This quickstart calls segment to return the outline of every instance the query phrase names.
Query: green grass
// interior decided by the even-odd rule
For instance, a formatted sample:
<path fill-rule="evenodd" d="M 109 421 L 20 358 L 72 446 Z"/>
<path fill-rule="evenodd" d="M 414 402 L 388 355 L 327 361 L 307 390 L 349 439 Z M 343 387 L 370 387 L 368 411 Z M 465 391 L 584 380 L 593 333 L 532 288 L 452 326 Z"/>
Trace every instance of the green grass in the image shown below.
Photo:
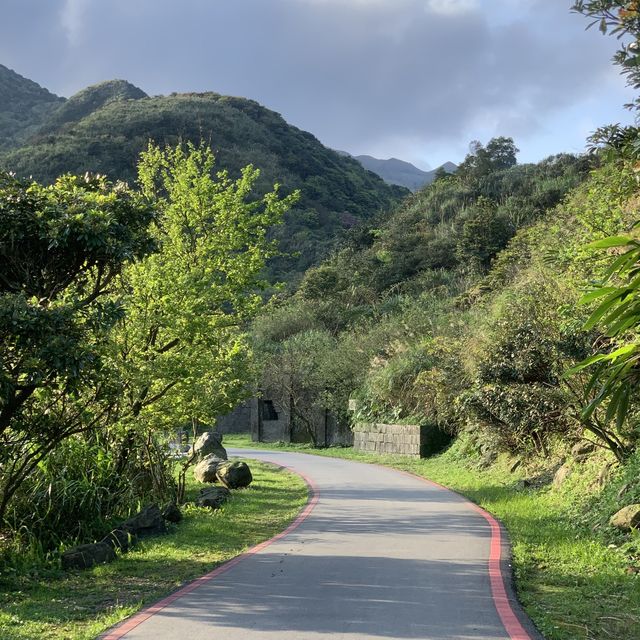
<path fill-rule="evenodd" d="M 470 464 L 459 444 L 440 456 L 424 460 L 390 456 L 375 456 L 359 453 L 347 448 L 311 450 L 308 446 L 252 443 L 247 436 L 225 436 L 225 446 L 287 449 L 380 464 L 406 470 L 441 483 L 463 494 L 499 518 L 507 528 L 512 542 L 514 568 L 519 599 L 538 627 L 549 640 L 640 640 L 640 575 L 632 571 L 640 566 L 640 536 L 630 539 L 615 532 L 607 525 L 608 517 L 624 504 L 640 500 L 640 457 L 623 469 L 617 469 L 604 492 L 595 488 L 592 483 L 599 470 L 609 460 L 598 454 L 587 464 L 573 466 L 571 475 L 558 491 L 549 486 L 521 489 L 518 481 L 531 475 L 533 468 L 524 465 L 514 473 L 509 472 L 512 461 L 502 459 L 486 470 Z M 620 488 L 632 484 L 625 495 L 619 498 Z"/>
<path fill-rule="evenodd" d="M 174 591 L 185 583 L 204 574 L 252 546 L 282 531 L 295 517 L 307 500 L 307 487 L 298 476 L 267 464 L 250 460 L 254 481 L 248 489 L 233 492 L 233 499 L 219 511 L 189 507 L 182 522 L 175 527 L 171 534 L 148 539 L 113 563 L 84 571 L 64 572 L 56 568 L 36 568 L 28 575 L 15 576 L 0 583 L 0 639 L 5 640 L 33 640 L 40 637 L 55 640 L 89 640 L 142 607 Z M 196 483 L 192 481 L 188 488 L 192 498 L 197 491 Z"/>

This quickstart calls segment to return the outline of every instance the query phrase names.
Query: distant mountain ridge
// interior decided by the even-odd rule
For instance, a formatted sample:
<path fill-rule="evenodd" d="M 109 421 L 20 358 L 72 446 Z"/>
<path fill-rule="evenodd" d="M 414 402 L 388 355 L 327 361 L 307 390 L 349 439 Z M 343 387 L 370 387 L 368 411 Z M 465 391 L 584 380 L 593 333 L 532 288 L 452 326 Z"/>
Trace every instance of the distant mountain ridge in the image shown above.
<path fill-rule="evenodd" d="M 285 224 L 272 231 L 284 255 L 272 261 L 269 274 L 272 280 L 295 281 L 302 272 L 328 255 L 346 230 L 390 208 L 409 193 L 405 188 L 387 185 L 377 176 L 365 170 L 357 160 L 342 156 L 324 146 L 311 134 L 290 125 L 278 114 L 249 99 L 221 95 L 211 92 L 149 97 L 145 92 L 124 80 L 113 80 L 88 87 L 68 99 L 58 97 L 5 67 L 0 67 L 0 136 L 0 168 L 47 182 L 66 172 L 83 174 L 87 171 L 105 174 L 111 178 L 135 182 L 137 158 L 151 140 L 161 145 L 204 141 L 214 149 L 219 169 L 227 169 L 232 177 L 239 176 L 242 167 L 252 164 L 262 171 L 256 192 L 263 193 L 279 182 L 283 195 L 299 188 L 302 194 L 300 201 L 286 216 Z"/>
<path fill-rule="evenodd" d="M 441 168 L 448 173 L 454 173 L 457 169 L 457 165 L 451 162 L 447 162 L 433 170 L 425 171 L 408 162 L 396 158 L 380 159 L 367 155 L 362 155 L 352 156 L 348 152 L 338 151 L 341 155 L 353 157 L 361 163 L 364 168 L 380 176 L 383 180 L 389 184 L 397 185 L 405 187 L 414 192 L 431 183 L 435 179 L 437 171 Z"/>

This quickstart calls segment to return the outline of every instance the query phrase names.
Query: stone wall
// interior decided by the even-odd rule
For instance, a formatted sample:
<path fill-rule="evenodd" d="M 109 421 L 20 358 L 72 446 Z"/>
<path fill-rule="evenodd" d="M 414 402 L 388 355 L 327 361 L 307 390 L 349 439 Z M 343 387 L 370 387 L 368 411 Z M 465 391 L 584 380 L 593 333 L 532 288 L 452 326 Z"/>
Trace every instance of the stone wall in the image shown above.
<path fill-rule="evenodd" d="M 222 416 L 218 416 L 216 420 L 216 426 L 215 430 L 224 434 L 247 433 L 251 430 L 251 405 L 250 401 L 245 401 L 239 405 L 230 413 Z"/>
<path fill-rule="evenodd" d="M 395 454 L 420 457 L 424 447 L 427 429 L 418 425 L 405 425 L 358 423 L 353 426 L 353 445 L 355 450 L 367 453 Z"/>

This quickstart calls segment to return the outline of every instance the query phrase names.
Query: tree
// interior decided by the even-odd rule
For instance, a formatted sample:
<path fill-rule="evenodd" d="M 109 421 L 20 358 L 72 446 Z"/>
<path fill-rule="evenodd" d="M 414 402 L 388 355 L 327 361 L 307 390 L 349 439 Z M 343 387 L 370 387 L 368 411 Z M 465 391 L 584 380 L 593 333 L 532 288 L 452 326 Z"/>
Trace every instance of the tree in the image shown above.
<path fill-rule="evenodd" d="M 601 282 L 580 300 L 584 304 L 599 301 L 586 324 L 585 329 L 600 327 L 604 330 L 604 352 L 588 357 L 569 370 L 567 375 L 575 375 L 585 370 L 592 370 L 591 378 L 585 388 L 588 400 L 582 411 L 582 421 L 609 446 L 618 458 L 622 459 L 631 452 L 633 441 L 640 438 L 640 434 L 632 430 L 626 434 L 627 442 L 621 435 L 632 405 L 638 402 L 636 389 L 640 380 L 640 340 L 638 333 L 640 317 L 640 241 L 628 235 L 611 237 L 592 243 L 591 247 L 598 249 L 622 248 L 622 253 L 614 260 Z M 597 412 L 602 406 L 607 410 L 604 419 L 599 419 Z M 615 420 L 615 430 L 606 426 Z"/>
<path fill-rule="evenodd" d="M 125 439 L 121 456 L 123 465 L 132 451 L 140 426 L 174 427 L 190 419 L 207 422 L 234 406 L 247 390 L 253 376 L 251 356 L 245 335 L 246 325 L 262 305 L 261 290 L 267 285 L 261 278 L 267 259 L 275 253 L 274 242 L 267 237 L 267 229 L 282 221 L 284 213 L 297 198 L 297 193 L 285 198 L 278 197 L 278 188 L 256 200 L 248 199 L 260 172 L 248 165 L 238 180 L 232 181 L 224 170 L 212 176 L 214 157 L 209 147 L 189 145 L 163 149 L 151 145 L 142 156 L 139 168 L 139 180 L 143 195 L 155 203 L 159 214 L 153 234 L 160 250 L 145 259 L 129 266 L 120 277 L 120 298 L 128 311 L 117 327 L 111 358 L 112 366 L 119 371 L 123 381 Z"/>
<path fill-rule="evenodd" d="M 599 344 L 599 352 L 583 360 L 567 372 L 568 377 L 588 370 L 592 374 L 584 390 L 585 403 L 581 413 L 582 422 L 610 447 L 618 459 L 622 459 L 632 451 L 634 443 L 640 436 L 635 428 L 624 430 L 638 400 L 636 389 L 639 381 L 640 345 L 638 330 L 640 323 L 640 277 L 640 245 L 634 233 L 606 238 L 590 244 L 591 248 L 612 250 L 617 254 L 603 278 L 582 299 L 583 304 L 598 303 L 585 326 L 586 330 L 600 328 L 605 334 Z M 614 64 L 620 66 L 629 86 L 636 90 L 640 89 L 640 3 L 636 0 L 625 2 L 609 0 L 579 0 L 573 4 L 573 11 L 592 18 L 590 25 L 598 24 L 601 32 L 615 34 L 622 43 L 613 59 Z M 597 130 L 590 139 L 594 148 L 604 148 L 614 158 L 637 163 L 640 147 L 637 128 L 612 125 Z M 636 111 L 640 108 L 640 99 L 636 98 L 627 108 Z M 624 40 L 627 35 L 633 39 L 629 44 Z M 599 416 L 604 408 L 604 417 Z"/>
<path fill-rule="evenodd" d="M 0 357 L 0 524 L 4 521 L 11 499 L 24 481 L 46 455 L 67 437 L 105 424 L 112 418 L 118 383 L 104 366 L 101 354 L 112 327 L 122 316 L 122 307 L 111 295 L 123 266 L 149 253 L 156 245 L 147 230 L 155 212 L 148 203 L 122 183 L 112 185 L 103 177 L 62 177 L 51 187 L 18 180 L 8 174 L 0 174 L 0 340 L 3 348 Z"/>
<path fill-rule="evenodd" d="M 467 264 L 472 268 L 481 272 L 487 270 L 496 254 L 506 246 L 511 234 L 506 221 L 498 212 L 495 203 L 481 196 L 470 209 L 462 226 L 462 230 L 457 247 L 457 254 L 460 261 Z"/>
<path fill-rule="evenodd" d="M 467 181 L 477 180 L 496 171 L 514 166 L 518 162 L 516 157 L 519 151 L 511 137 L 498 137 L 490 140 L 485 147 L 479 141 L 473 141 L 470 145 L 470 152 L 458 168 L 456 175 Z"/>
<path fill-rule="evenodd" d="M 605 0 L 576 0 L 571 10 L 592 19 L 587 28 L 597 25 L 602 33 L 616 36 L 621 43 L 613 58 L 613 63 L 621 68 L 621 73 L 627 78 L 627 85 L 636 90 L 640 90 L 640 3 L 636 0 L 627 1 Z M 588 139 L 591 151 L 603 150 L 635 160 L 640 156 L 640 130 L 635 126 L 624 126 L 614 124 L 598 128 Z M 640 111 L 640 98 L 636 98 L 625 106 L 632 111 Z"/>

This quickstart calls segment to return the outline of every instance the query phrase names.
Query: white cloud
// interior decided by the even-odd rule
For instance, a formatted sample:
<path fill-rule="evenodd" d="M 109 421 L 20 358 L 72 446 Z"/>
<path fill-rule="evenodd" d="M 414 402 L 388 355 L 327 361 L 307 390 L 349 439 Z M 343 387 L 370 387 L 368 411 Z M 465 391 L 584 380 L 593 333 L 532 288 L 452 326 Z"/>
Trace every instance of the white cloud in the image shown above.
<path fill-rule="evenodd" d="M 60 20 L 68 41 L 70 45 L 77 46 L 82 40 L 83 28 L 86 10 L 91 0 L 65 0 L 61 12 Z"/>
<path fill-rule="evenodd" d="M 443 15 L 449 15 L 451 16 L 463 14 L 473 11 L 479 8 L 479 4 L 478 0 L 427 0 L 427 9 L 431 12 Z"/>

